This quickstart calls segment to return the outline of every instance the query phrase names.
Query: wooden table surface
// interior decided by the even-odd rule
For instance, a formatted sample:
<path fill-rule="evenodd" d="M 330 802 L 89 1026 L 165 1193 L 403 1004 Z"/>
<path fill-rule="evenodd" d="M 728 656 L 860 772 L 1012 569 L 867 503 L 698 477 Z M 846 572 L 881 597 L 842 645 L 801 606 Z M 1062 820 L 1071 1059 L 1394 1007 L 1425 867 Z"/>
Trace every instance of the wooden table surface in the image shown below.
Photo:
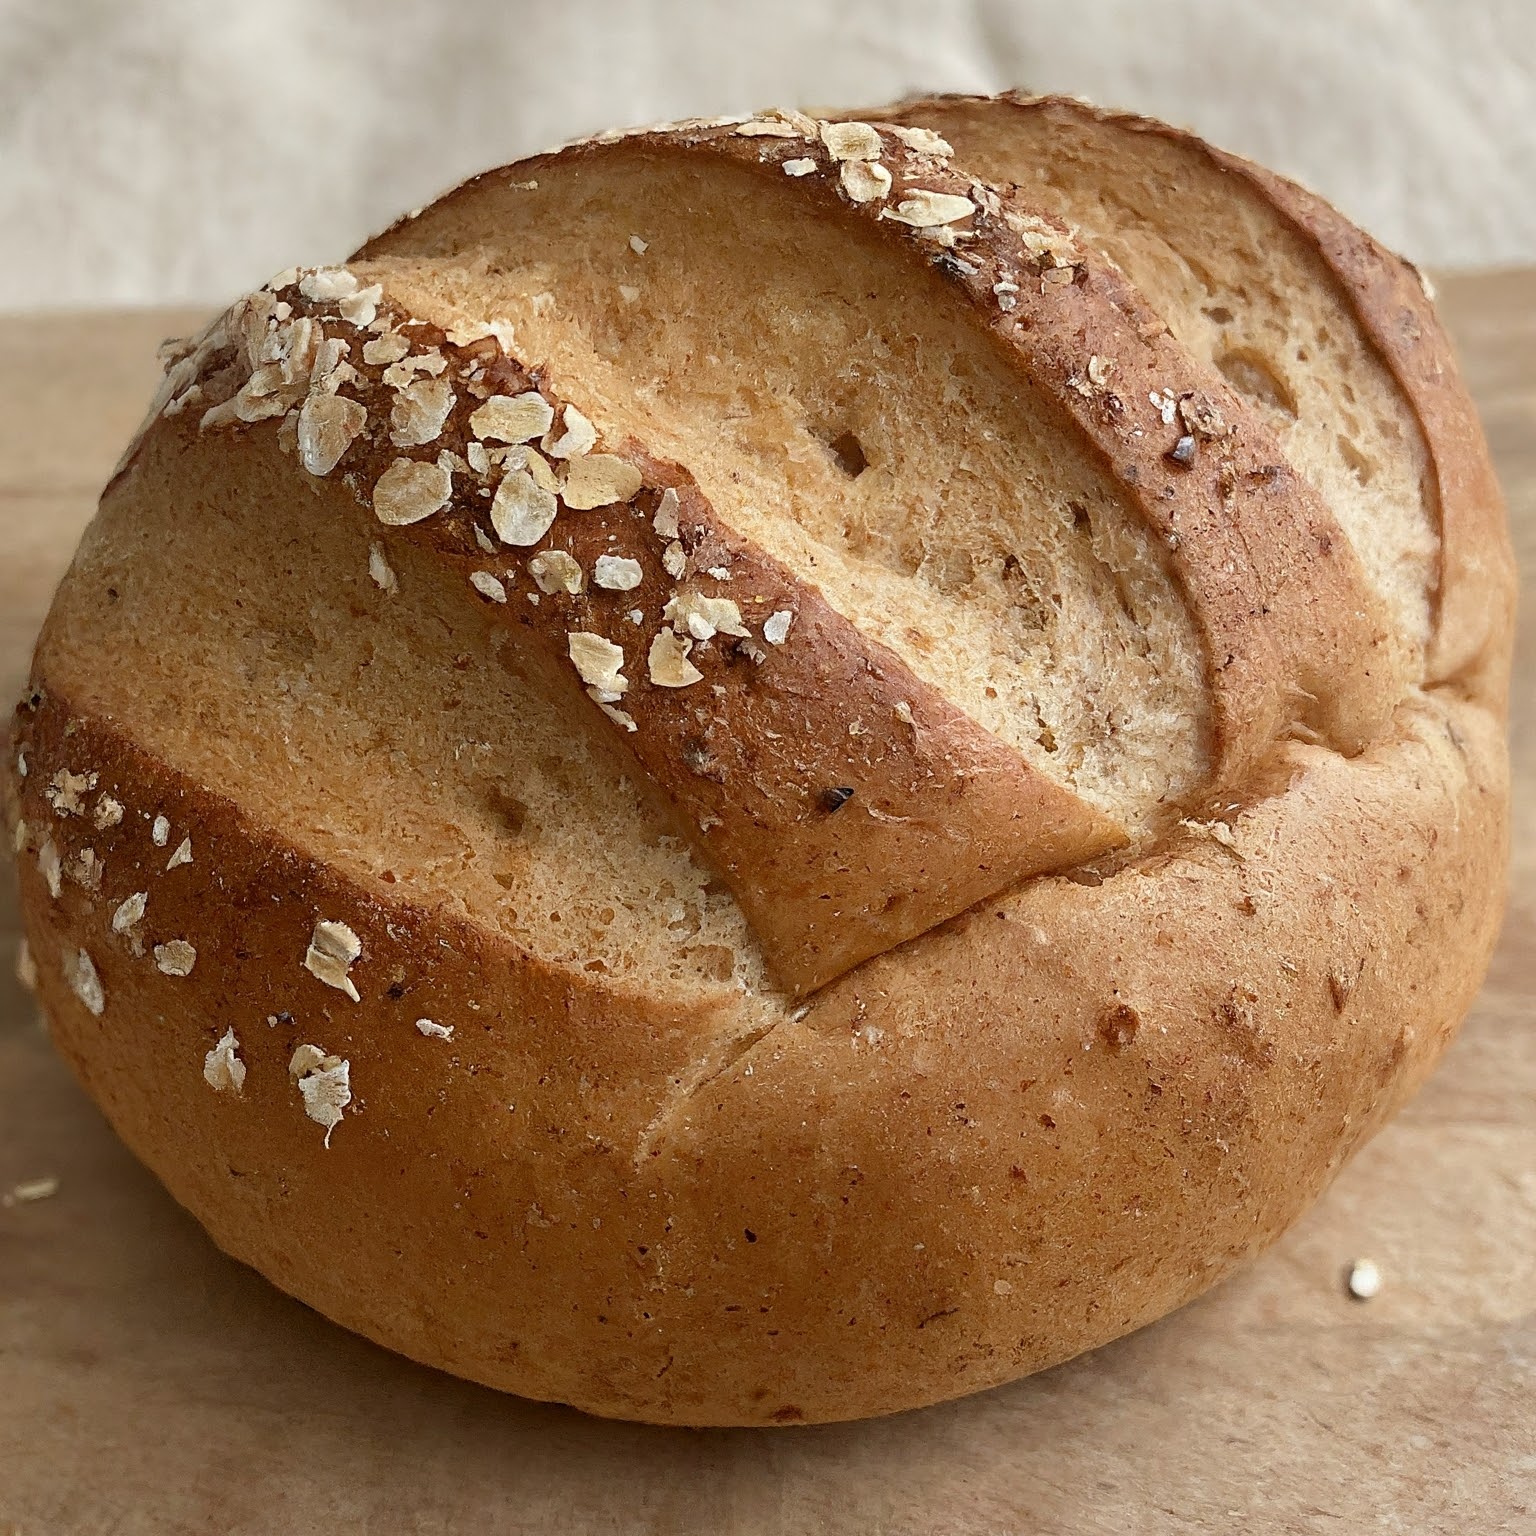
<path fill-rule="evenodd" d="M 408 1363 L 339 1330 L 220 1254 L 123 1149 L 56 1059 L 7 962 L 0 980 L 0 1195 L 29 1180 L 58 1179 L 51 1198 L 0 1204 L 0 1536 L 156 1533 L 732 1533 L 1002 1536 L 1029 1533 L 1293 1532 L 1536 1533 L 1536 794 L 1536 626 L 1525 624 L 1517 663 L 1515 875 L 1503 943 L 1475 1014 L 1428 1089 L 1347 1168 L 1316 1209 L 1267 1256 L 1202 1300 L 1143 1332 L 1042 1376 L 951 1405 L 866 1424 L 800 1430 L 691 1432 L 612 1424 L 494 1394 Z M 191 317 L 159 313 L 0 322 L 0 653 L 0 697 L 14 698 L 49 593 L 152 386 L 155 343 Z M 1536 600 L 1536 271 L 1446 280 L 1442 300 L 1487 423 L 1514 519 L 1529 617 Z M 1349 1301 L 1340 1280 L 1348 1261 L 1367 1254 L 1381 1266 L 1383 1289 L 1371 1302 Z M 0 945 L 13 949 L 18 917 L 9 876 L 0 876 Z"/>

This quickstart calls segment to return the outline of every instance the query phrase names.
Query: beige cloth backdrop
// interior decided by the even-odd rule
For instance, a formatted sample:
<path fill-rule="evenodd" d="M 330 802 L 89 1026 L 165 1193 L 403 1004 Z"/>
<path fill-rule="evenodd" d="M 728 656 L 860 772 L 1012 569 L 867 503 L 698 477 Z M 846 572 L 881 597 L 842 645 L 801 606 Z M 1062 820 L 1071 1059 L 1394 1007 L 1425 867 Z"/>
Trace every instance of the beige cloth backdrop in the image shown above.
<path fill-rule="evenodd" d="M 919 89 L 1061 89 L 1168 117 L 1309 181 L 1400 249 L 1429 264 L 1487 265 L 1536 259 L 1536 0 L 775 0 L 536 0 L 0 0 L 0 309 L 219 299 L 294 261 L 340 257 L 370 230 L 468 173 L 598 127 L 784 102 L 863 104 Z"/>

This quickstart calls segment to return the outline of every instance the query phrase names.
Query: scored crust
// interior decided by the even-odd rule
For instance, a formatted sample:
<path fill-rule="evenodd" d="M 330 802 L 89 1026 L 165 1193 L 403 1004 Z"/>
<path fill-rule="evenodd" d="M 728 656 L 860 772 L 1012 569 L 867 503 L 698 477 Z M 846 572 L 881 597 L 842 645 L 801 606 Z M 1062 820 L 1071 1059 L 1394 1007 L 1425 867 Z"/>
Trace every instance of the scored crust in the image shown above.
<path fill-rule="evenodd" d="M 1488 626 L 1445 685 L 1419 686 L 1421 649 L 1377 596 L 1331 510 L 1287 460 L 1274 427 L 1061 221 L 964 173 L 921 130 L 855 124 L 848 135 L 789 113 L 614 138 L 483 177 L 368 247 L 350 271 L 292 272 L 173 362 L 158 417 L 125 461 L 49 620 L 5 771 L 37 983 L 60 1046 L 130 1144 L 227 1249 L 337 1320 L 412 1356 L 491 1384 L 620 1416 L 684 1423 L 794 1423 L 893 1411 L 1009 1379 L 1114 1337 L 1175 1307 L 1275 1237 L 1432 1065 L 1473 995 L 1497 929 L 1506 793 L 1500 684 L 1510 644 L 1499 509 L 1481 503 Z M 1183 725 L 1197 768 L 1185 793 L 1134 823 L 1132 848 L 1104 859 L 1106 811 L 982 727 L 771 548 L 733 528 L 683 464 L 571 406 L 582 380 L 523 365 L 491 309 L 465 324 L 465 283 L 489 283 L 522 227 L 502 195 L 616 172 L 665 178 L 698 165 L 701 198 L 798 199 L 849 243 L 892 248 L 891 281 L 959 315 L 1040 409 L 1060 450 L 1104 468 L 1128 518 L 1150 532 L 1201 645 L 1210 716 Z M 1081 809 L 1062 873 L 966 890 L 967 849 L 934 866 L 888 860 L 846 802 L 807 823 L 852 858 L 848 898 L 896 913 L 861 954 L 835 948 L 792 971 L 815 911 L 772 907 L 805 855 L 795 819 L 738 817 L 743 774 L 771 771 L 774 718 L 761 690 L 776 674 L 801 703 L 820 781 L 874 748 L 916 773 L 986 748 L 969 827 L 1037 781 Z M 566 917 L 609 877 L 555 820 L 640 828 L 617 856 L 638 868 L 678 827 L 738 896 L 694 923 L 704 952 L 735 945 L 734 970 L 696 981 L 603 947 L 557 955 L 482 893 L 505 879 L 519 909 L 546 883 Z M 497 801 L 510 843 L 534 820 L 551 849 L 486 881 L 473 804 L 452 783 L 501 708 L 509 711 Z M 671 517 L 685 575 L 736 606 L 698 608 L 711 635 L 680 656 L 710 681 L 646 688 L 631 660 L 672 627 Z M 580 477 L 544 544 L 500 546 L 496 526 L 549 511 L 526 487 L 491 513 L 503 476 L 568 490 L 573 432 L 616 499 L 584 509 Z M 642 611 L 622 693 L 589 646 L 592 682 L 561 643 L 574 613 L 612 614 L 623 634 L 630 600 Z M 802 987 L 827 982 L 800 1003 L 753 970 L 754 940 Z M 488 404 L 511 435 L 533 422 L 539 448 L 477 435 L 468 418 Z M 700 690 L 721 725 L 702 743 L 684 734 L 683 700 Z M 1486 483 L 1480 438 L 1451 443 L 1466 487 Z M 903 728 L 871 744 L 846 726 L 880 707 Z M 369 773 L 403 801 L 370 830 Z M 924 225 L 880 217 L 918 194 L 918 215 L 969 213 Z M 325 337 L 294 344 L 292 322 L 322 314 Z M 920 792 L 876 755 L 881 791 Z M 703 875 L 665 853 L 666 889 Z M 489 695 L 489 709 L 445 686 L 450 672 Z M 914 882 L 925 910 L 889 907 Z"/>

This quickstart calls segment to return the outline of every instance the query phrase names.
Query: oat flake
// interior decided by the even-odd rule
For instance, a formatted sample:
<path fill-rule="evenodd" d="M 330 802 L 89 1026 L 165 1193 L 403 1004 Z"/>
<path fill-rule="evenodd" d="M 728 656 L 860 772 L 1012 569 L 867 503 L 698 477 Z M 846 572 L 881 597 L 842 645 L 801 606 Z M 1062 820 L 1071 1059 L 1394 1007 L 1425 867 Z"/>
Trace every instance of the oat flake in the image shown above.
<path fill-rule="evenodd" d="M 205 1081 L 217 1092 L 230 1091 L 238 1095 L 242 1092 L 248 1069 L 238 1056 L 238 1041 L 232 1026 L 205 1055 L 203 1073 Z"/>

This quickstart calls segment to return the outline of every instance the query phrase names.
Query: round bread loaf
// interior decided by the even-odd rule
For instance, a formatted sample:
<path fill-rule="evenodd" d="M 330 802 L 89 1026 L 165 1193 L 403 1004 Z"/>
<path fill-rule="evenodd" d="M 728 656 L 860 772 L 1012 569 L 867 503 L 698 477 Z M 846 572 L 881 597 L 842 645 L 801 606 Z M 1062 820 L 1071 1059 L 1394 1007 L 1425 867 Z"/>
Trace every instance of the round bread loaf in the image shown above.
<path fill-rule="evenodd" d="M 503 1389 L 620 1417 L 697 1425 L 807 1422 L 886 1413 L 1009 1381 L 1136 1329 L 1203 1291 L 1276 1237 L 1430 1070 L 1476 993 L 1499 923 L 1507 800 L 1504 726 L 1514 583 L 1502 507 L 1477 421 L 1420 277 L 1303 189 L 1159 125 L 1056 100 L 942 98 L 827 121 L 788 111 L 607 135 L 476 178 L 370 243 L 345 267 L 289 270 L 167 354 L 164 388 L 105 493 L 43 632 L 5 766 L 31 966 L 59 1047 L 129 1145 L 225 1249 L 329 1317 L 413 1358 Z"/>

